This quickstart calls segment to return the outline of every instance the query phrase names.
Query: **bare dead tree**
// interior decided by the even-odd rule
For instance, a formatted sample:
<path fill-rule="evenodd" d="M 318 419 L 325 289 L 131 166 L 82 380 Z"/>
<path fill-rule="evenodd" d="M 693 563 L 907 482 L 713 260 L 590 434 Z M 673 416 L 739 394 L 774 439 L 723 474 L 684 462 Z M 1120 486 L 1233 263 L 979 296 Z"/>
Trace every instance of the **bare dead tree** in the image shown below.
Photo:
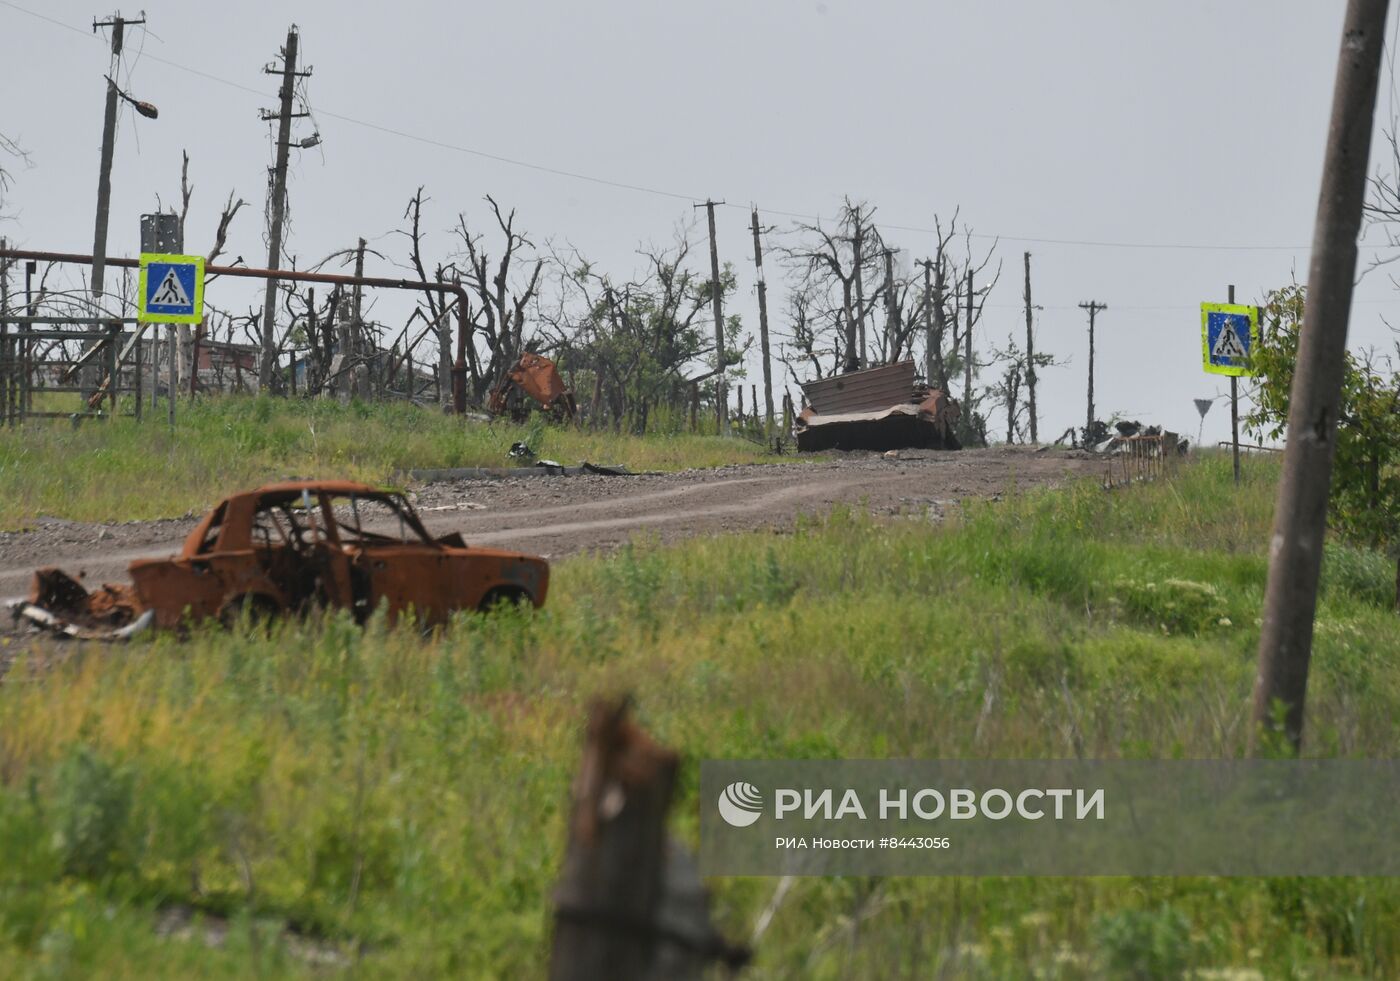
<path fill-rule="evenodd" d="M 844 200 L 835 228 L 827 229 L 818 224 L 797 224 L 793 230 L 800 240 L 796 244 L 778 248 L 784 264 L 797 275 L 797 288 L 809 296 L 807 329 L 829 331 L 839 329 L 843 371 L 851 371 L 866 366 L 865 338 L 867 317 L 884 300 L 884 285 L 882 277 L 884 242 L 871 219 L 875 209 L 864 202 L 852 202 L 849 197 Z"/>
<path fill-rule="evenodd" d="M 21 163 L 27 167 L 30 163 L 30 156 L 14 139 L 0 132 L 0 157 L 8 157 Z M 6 168 L 0 165 L 0 209 L 5 205 L 5 197 L 12 184 L 12 173 Z"/>
<path fill-rule="evenodd" d="M 452 321 L 448 314 L 448 302 L 444 296 L 432 291 L 425 291 L 424 298 L 436 342 L 437 358 L 437 387 L 443 410 L 451 406 L 454 356 L 452 341 Z M 420 185 L 406 207 L 404 218 L 409 224 L 409 228 L 399 233 L 408 237 L 410 243 L 409 262 L 421 283 L 442 282 L 457 271 L 454 267 L 436 263 L 430 279 L 423 253 L 422 219 L 423 207 L 430 199 L 424 196 L 424 187 Z M 474 344 L 467 347 L 470 376 L 475 379 L 479 374 Z"/>
<path fill-rule="evenodd" d="M 991 406 L 1003 409 L 1006 416 L 1006 440 L 1007 444 L 1026 441 L 1029 418 L 1029 401 L 1025 398 L 1027 381 L 1033 364 L 1035 369 L 1049 368 L 1057 363 L 1051 355 L 1039 351 L 1029 358 L 1026 353 L 1017 343 L 1013 336 L 1008 335 L 1006 346 L 992 351 L 989 365 L 999 370 L 999 374 L 987 390 L 986 396 Z"/>
<path fill-rule="evenodd" d="M 537 294 L 544 258 L 535 254 L 530 272 L 513 282 L 510 269 L 517 259 L 528 264 L 535 247 L 529 238 L 515 228 L 516 210 L 504 213 L 493 197 L 488 194 L 485 199 L 490 206 L 498 229 L 505 239 L 499 258 L 493 261 L 484 244 L 484 235 L 472 233 L 465 214 L 460 214 L 456 231 L 465 251 L 466 270 L 462 277 L 464 284 L 480 299 L 480 306 L 473 311 L 471 347 L 479 334 L 488 356 L 484 366 L 471 362 L 471 389 L 479 401 L 524 350 L 525 311 Z"/>
<path fill-rule="evenodd" d="M 197 386 L 196 348 L 205 331 L 201 325 L 192 332 L 189 325 L 180 324 L 176 333 L 178 341 L 176 349 L 180 377 L 189 379 L 192 393 Z M 182 151 L 179 198 L 179 208 L 171 210 L 177 215 L 179 242 L 185 242 L 187 221 L 195 188 L 190 179 L 190 156 L 187 151 Z M 216 232 L 214 246 L 206 257 L 206 262 L 211 264 L 221 255 L 226 244 L 229 227 L 235 215 L 246 204 L 241 198 L 236 201 L 231 190 L 228 199 L 221 212 Z M 157 211 L 165 211 L 161 197 L 157 193 L 156 200 Z"/>
<path fill-rule="evenodd" d="M 715 377 L 717 369 L 705 360 L 713 356 L 713 341 L 703 329 L 712 289 L 709 276 L 688 267 L 691 244 L 688 228 L 681 226 L 669 247 L 645 246 L 637 251 L 645 262 L 637 276 L 621 283 L 583 258 L 577 249 L 550 249 L 556 300 L 538 308 L 544 349 L 557 351 L 564 371 L 583 373 L 592 384 L 593 397 L 582 400 L 585 416 L 594 422 L 644 431 L 655 408 L 665 405 L 680 418 L 694 387 Z M 738 316 L 726 318 L 726 369 L 740 365 L 751 340 L 741 336 Z M 726 265 L 721 274 L 721 289 L 730 294 L 736 287 L 732 267 Z"/>
<path fill-rule="evenodd" d="M 239 197 L 235 202 L 234 193 L 231 189 L 227 200 L 222 210 L 215 234 L 214 244 L 206 256 L 206 263 L 213 264 L 218 257 L 222 255 L 227 243 L 228 231 L 232 221 L 240 209 L 247 203 Z M 242 261 L 240 256 L 237 261 Z"/>

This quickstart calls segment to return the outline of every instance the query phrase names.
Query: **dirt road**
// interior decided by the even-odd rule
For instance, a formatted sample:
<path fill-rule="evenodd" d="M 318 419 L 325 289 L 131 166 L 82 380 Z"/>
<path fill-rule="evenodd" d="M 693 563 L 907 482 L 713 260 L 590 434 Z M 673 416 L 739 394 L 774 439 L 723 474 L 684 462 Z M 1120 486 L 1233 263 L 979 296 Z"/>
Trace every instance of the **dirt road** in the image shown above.
<path fill-rule="evenodd" d="M 823 513 L 836 503 L 862 504 L 878 514 L 930 508 L 938 514 L 966 498 L 992 496 L 1016 488 L 1059 484 L 1074 477 L 1100 474 L 1103 463 L 1080 454 L 997 448 L 956 453 L 906 451 L 895 461 L 873 454 L 853 454 L 832 462 L 786 465 L 751 465 L 650 476 L 529 477 L 437 483 L 417 488 L 417 502 L 430 532 L 460 531 L 469 543 L 520 549 L 555 558 L 579 552 L 611 549 L 640 532 L 667 540 L 741 530 L 790 527 L 800 513 Z M 0 599 L 24 595 L 34 568 L 51 564 L 86 573 L 87 582 L 124 581 L 127 564 L 136 557 L 167 555 L 177 550 L 199 516 L 144 522 L 92 524 L 41 518 L 25 531 L 0 534 Z"/>

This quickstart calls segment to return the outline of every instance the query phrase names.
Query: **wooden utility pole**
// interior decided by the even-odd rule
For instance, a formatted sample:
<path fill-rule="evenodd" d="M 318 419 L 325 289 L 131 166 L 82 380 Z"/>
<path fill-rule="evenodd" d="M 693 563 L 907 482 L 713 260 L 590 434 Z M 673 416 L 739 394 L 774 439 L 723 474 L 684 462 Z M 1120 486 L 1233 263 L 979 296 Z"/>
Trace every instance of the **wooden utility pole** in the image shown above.
<path fill-rule="evenodd" d="M 1274 520 L 1253 707 L 1252 750 L 1260 730 L 1282 733 L 1296 753 L 1301 747 L 1304 707 L 1346 352 L 1346 338 L 1366 184 L 1388 0 L 1349 0 L 1346 10 L 1313 241 L 1304 316 L 1290 398 L 1287 443 Z"/>
<path fill-rule="evenodd" d="M 1030 442 L 1034 444 L 1038 443 L 1038 427 L 1036 393 L 1036 382 L 1033 325 L 1033 313 L 1030 272 L 1031 253 L 1027 251 L 1024 255 L 1025 276 L 1024 281 L 1024 294 L 1026 329 L 1026 379 Z"/>
<path fill-rule="evenodd" d="M 275 164 L 272 175 L 269 208 L 270 216 L 268 270 L 280 270 L 286 198 L 286 186 L 292 118 L 307 115 L 292 111 L 296 78 L 308 76 L 309 72 L 297 73 L 298 30 L 294 24 L 289 30 L 282 54 L 283 63 L 280 70 L 268 65 L 264 73 L 281 75 L 280 104 L 276 114 L 265 110 L 261 114 L 264 120 L 279 120 Z M 262 321 L 262 348 L 259 369 L 259 391 L 265 395 L 270 392 L 277 347 L 275 324 L 277 278 L 267 280 Z"/>
<path fill-rule="evenodd" d="M 18 342 L 14 345 L 15 353 L 11 353 L 11 344 L 8 333 L 8 325 L 4 319 L 9 307 L 8 279 L 11 262 L 0 258 L 0 426 L 12 423 L 11 407 L 13 403 L 12 387 L 11 379 L 18 374 Z M 8 248 L 8 243 L 4 237 L 0 237 L 0 252 Z M 14 417 L 18 418 L 19 414 L 15 412 Z"/>
<path fill-rule="evenodd" d="M 1085 437 L 1085 444 L 1088 445 L 1092 438 L 1095 411 L 1094 406 L 1094 371 L 1095 349 L 1095 321 L 1096 313 L 1107 309 L 1107 305 L 1092 300 L 1087 302 L 1082 302 L 1077 306 L 1088 311 L 1089 317 L 1088 337 L 1089 341 L 1087 395 L 1087 407 Z"/>
<path fill-rule="evenodd" d="M 715 205 L 725 203 L 708 200 L 703 206 L 707 211 L 712 277 L 712 304 L 715 336 L 717 425 L 720 435 L 728 435 L 729 431 L 724 343 L 724 326 L 722 304 L 722 287 L 717 249 L 715 214 Z"/>
<path fill-rule="evenodd" d="M 773 436 L 774 418 L 774 407 L 772 389 L 771 366 L 766 282 L 763 271 L 759 221 L 757 207 L 752 209 L 752 229 L 757 280 L 760 326 L 760 339 L 764 393 L 766 435 L 770 440 Z"/>
<path fill-rule="evenodd" d="M 712 964 L 724 965 L 732 975 L 751 958 L 748 949 L 727 943 L 711 923 L 708 896 L 688 851 L 668 835 L 665 821 L 674 793 L 680 762 L 676 752 L 659 745 L 630 718 L 626 699 L 591 705 L 583 754 L 573 786 L 566 850 L 554 898 L 554 926 L 548 977 L 554 981 L 591 981 L 600 977 L 625 981 L 698 981 Z"/>

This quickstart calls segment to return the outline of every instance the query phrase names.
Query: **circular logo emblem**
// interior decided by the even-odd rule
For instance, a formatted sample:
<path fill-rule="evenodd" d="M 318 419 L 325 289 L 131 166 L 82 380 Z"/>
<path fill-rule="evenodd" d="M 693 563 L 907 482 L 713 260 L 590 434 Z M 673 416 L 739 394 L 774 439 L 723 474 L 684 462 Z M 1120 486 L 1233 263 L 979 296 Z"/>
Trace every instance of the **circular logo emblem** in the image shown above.
<path fill-rule="evenodd" d="M 718 801 L 718 807 L 721 817 L 730 825 L 736 827 L 746 827 L 756 822 L 761 815 L 763 799 L 759 790 L 752 784 L 745 782 L 734 782 L 725 788 Z"/>

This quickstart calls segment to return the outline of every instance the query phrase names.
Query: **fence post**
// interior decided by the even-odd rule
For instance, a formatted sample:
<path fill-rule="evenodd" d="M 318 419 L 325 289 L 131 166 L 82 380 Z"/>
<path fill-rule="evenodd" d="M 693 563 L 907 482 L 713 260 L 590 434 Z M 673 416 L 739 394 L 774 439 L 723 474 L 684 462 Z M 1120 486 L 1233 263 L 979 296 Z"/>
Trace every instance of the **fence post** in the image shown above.
<path fill-rule="evenodd" d="M 110 421 L 115 422 L 118 414 L 118 404 L 120 356 L 119 347 L 122 327 L 120 323 L 108 325 L 107 334 L 108 399 L 109 403 Z"/>
<path fill-rule="evenodd" d="M 591 707 L 582 759 L 574 782 L 566 852 L 555 896 L 555 918 L 550 971 L 551 981 L 697 979 L 710 961 L 723 961 L 735 970 L 747 961 L 748 951 L 728 946 L 712 929 L 701 881 L 685 851 L 667 836 L 665 823 L 678 772 L 678 754 L 657 744 L 627 717 L 629 701 L 596 701 Z"/>

